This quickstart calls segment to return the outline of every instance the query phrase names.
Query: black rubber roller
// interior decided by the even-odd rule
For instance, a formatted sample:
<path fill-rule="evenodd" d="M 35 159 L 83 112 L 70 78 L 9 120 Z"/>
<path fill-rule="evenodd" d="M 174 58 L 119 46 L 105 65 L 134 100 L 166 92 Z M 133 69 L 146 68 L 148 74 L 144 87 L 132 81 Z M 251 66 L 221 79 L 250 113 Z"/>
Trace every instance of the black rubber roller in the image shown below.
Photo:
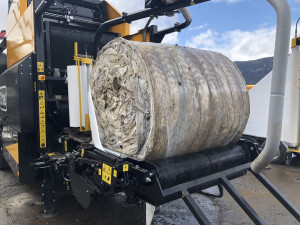
<path fill-rule="evenodd" d="M 157 175 L 163 188 L 166 188 L 207 176 L 211 174 L 235 167 L 236 166 L 241 165 L 250 161 L 249 152 L 241 147 L 240 145 L 235 145 L 228 147 L 224 147 L 202 151 L 202 152 L 161 160 L 153 162 L 157 168 Z"/>

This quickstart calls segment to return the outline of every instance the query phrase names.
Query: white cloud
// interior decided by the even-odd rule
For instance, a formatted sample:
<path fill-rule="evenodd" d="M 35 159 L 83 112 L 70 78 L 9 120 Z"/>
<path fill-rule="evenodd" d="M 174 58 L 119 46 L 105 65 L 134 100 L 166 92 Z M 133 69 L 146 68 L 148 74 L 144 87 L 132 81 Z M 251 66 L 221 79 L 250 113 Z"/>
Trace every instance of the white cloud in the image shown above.
<path fill-rule="evenodd" d="M 194 31 L 203 29 L 209 25 L 206 23 L 195 27 L 193 27 L 189 28 L 190 31 Z"/>
<path fill-rule="evenodd" d="M 0 31 L 3 30 L 7 29 L 6 28 L 6 23 L 8 11 L 8 1 L 5 1 L 1 0 L 0 3 Z"/>
<path fill-rule="evenodd" d="M 131 12 L 139 10 L 144 8 L 145 2 L 144 0 L 135 0 L 134 3 L 136 4 L 129 4 L 128 1 L 120 0 L 108 0 L 109 3 L 114 7 L 121 12 Z"/>
<path fill-rule="evenodd" d="M 213 31 L 210 29 L 209 29 L 205 32 L 201 33 L 196 36 L 192 37 L 192 39 L 187 41 L 185 45 L 189 47 L 196 48 L 204 48 L 211 49 L 215 47 L 216 46 L 216 42 L 215 38 L 218 34 L 217 32 Z"/>
<path fill-rule="evenodd" d="M 177 44 L 179 41 L 178 32 L 174 32 L 176 33 L 173 33 L 166 35 L 162 42 L 162 43 L 171 44 Z"/>
<path fill-rule="evenodd" d="M 252 60 L 261 58 L 265 57 L 269 57 L 274 55 L 275 38 L 276 32 L 276 27 L 270 27 L 268 28 L 260 28 L 256 30 L 252 31 L 246 31 L 236 30 L 228 31 L 222 34 L 219 33 L 210 29 L 197 35 L 186 41 L 185 45 L 189 47 L 205 49 L 214 51 L 222 53 L 231 59 L 235 61 L 239 60 L 240 61 Z M 292 26 L 291 34 L 292 36 L 294 32 L 295 26 Z"/>
<path fill-rule="evenodd" d="M 233 60 L 249 60 L 272 56 L 274 52 L 274 47 L 276 30 L 275 26 L 270 28 L 263 28 L 253 31 L 246 31 L 236 30 L 228 31 L 223 34 L 219 34 L 219 33 L 210 29 L 193 37 L 185 43 L 190 47 L 206 49 L 215 51 L 220 52 L 227 56 Z"/>

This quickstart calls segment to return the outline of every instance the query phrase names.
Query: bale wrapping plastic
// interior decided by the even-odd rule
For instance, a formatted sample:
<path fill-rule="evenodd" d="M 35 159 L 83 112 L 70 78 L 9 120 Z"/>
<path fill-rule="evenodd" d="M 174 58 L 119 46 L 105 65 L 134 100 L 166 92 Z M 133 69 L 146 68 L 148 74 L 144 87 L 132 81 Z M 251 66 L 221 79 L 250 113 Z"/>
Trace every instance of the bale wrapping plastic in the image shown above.
<path fill-rule="evenodd" d="M 132 42 L 118 37 L 106 45 L 99 53 L 92 72 L 90 86 L 101 140 L 104 147 L 134 157 L 145 160 L 154 160 L 196 152 L 203 150 L 231 144 L 237 142 L 242 135 L 249 116 L 249 100 L 248 93 L 244 79 L 234 63 L 220 53 L 163 44 Z"/>

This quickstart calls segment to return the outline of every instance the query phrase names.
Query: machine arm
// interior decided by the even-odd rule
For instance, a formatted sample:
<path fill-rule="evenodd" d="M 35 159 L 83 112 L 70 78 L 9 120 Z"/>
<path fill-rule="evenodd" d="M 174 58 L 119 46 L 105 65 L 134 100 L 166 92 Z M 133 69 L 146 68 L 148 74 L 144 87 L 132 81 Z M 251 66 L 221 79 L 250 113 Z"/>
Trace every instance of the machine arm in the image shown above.
<path fill-rule="evenodd" d="M 210 0 L 196 0 L 192 1 L 188 0 L 185 0 L 185 1 L 173 3 L 160 8 L 149 8 L 141 10 L 136 12 L 130 13 L 123 13 L 122 17 L 120 17 L 104 22 L 97 30 L 95 36 L 94 43 L 94 47 L 95 51 L 94 54 L 94 58 L 96 58 L 98 49 L 99 42 L 104 31 L 109 27 L 124 23 L 130 23 L 134 21 L 152 16 L 160 15 L 165 13 L 168 12 L 175 11 L 173 10 L 184 8 L 193 5 L 205 2 Z M 178 24 L 173 27 L 159 32 L 161 34 L 167 34 L 175 31 L 179 31 L 187 27 L 190 23 L 190 21 L 186 20 L 186 22 Z"/>

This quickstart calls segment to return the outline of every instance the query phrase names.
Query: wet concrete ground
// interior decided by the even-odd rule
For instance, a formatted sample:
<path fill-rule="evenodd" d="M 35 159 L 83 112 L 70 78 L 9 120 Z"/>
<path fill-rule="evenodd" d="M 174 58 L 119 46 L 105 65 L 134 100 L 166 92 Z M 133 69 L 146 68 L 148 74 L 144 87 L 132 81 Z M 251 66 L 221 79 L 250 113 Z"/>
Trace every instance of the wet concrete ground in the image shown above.
<path fill-rule="evenodd" d="M 15 178 L 11 171 L 0 171 L 0 225 L 44 225 L 48 224 L 65 225 L 73 224 L 80 225 L 135 225 L 144 224 L 145 207 L 125 204 L 125 195 L 117 195 L 113 197 L 105 197 L 93 203 L 87 212 L 76 201 L 72 195 L 65 193 L 58 193 L 56 207 L 60 214 L 56 218 L 41 220 L 36 217 L 43 209 L 40 200 L 40 184 L 25 185 L 18 182 Z M 279 202 L 249 173 L 246 176 L 236 179 L 232 183 L 248 201 L 251 205 L 265 220 L 267 224 L 278 225 L 290 225 L 299 224 Z M 232 224 L 254 224 L 232 199 L 226 191 L 223 199 L 213 199 L 197 194 L 193 195 L 201 208 L 213 224 L 231 225 Z M 271 165 L 270 169 L 266 169 L 264 173 L 271 182 L 276 185 L 289 200 L 300 210 L 300 158 L 293 158 L 289 165 Z M 182 200 L 178 200 L 162 206 L 160 210 L 154 217 L 153 224 L 192 225 L 197 223 L 185 205 Z M 218 189 L 214 187 L 208 190 L 213 193 Z"/>

